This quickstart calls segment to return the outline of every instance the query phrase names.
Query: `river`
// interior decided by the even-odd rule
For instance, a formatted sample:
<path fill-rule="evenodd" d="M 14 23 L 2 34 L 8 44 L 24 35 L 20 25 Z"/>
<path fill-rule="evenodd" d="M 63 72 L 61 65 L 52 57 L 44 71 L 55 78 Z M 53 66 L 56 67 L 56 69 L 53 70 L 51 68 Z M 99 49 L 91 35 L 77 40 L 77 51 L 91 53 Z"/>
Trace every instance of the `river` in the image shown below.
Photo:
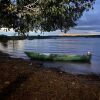
<path fill-rule="evenodd" d="M 92 54 L 92 57 L 91 64 L 87 63 L 75 63 L 59 62 L 44 62 L 44 66 L 46 67 L 50 67 L 57 68 L 65 72 L 76 74 L 100 74 L 100 38 L 81 38 L 77 37 L 79 38 L 67 38 L 51 39 L 42 39 L 26 40 L 18 40 L 12 41 L 12 40 L 4 42 L 0 42 L 0 50 L 11 55 L 11 57 L 20 58 L 28 59 L 28 58 L 24 53 L 24 51 L 33 51 L 43 53 L 48 53 L 65 54 L 86 54 L 89 50 Z"/>

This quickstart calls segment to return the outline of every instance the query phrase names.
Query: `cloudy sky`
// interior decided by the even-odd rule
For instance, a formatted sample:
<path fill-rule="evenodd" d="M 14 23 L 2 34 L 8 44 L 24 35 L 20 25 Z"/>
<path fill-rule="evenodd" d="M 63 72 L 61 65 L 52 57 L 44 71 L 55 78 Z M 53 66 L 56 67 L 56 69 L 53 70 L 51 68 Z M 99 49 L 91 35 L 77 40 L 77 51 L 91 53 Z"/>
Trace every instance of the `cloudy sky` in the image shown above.
<path fill-rule="evenodd" d="M 100 0 L 96 0 L 96 1 L 94 5 L 94 9 L 92 10 L 90 10 L 86 12 L 84 12 L 83 16 L 76 22 L 79 24 L 68 32 L 74 33 L 73 32 L 79 33 L 81 32 L 84 33 L 92 33 L 99 34 L 100 32 Z"/>
<path fill-rule="evenodd" d="M 84 33 L 88 34 L 86 33 L 93 34 L 100 34 L 100 0 L 96 0 L 95 5 L 94 3 L 94 7 L 93 11 L 92 9 L 86 12 L 85 11 L 83 15 L 77 22 L 78 25 L 75 27 L 71 29 L 70 29 L 68 33 L 74 33 L 72 34 L 76 33 L 81 34 L 79 33 L 83 34 L 81 33 L 86 34 Z M 56 31 L 54 32 L 47 33 L 46 31 L 45 35 L 57 35 L 61 33 L 60 31 Z M 12 32 L 6 33 L 8 32 L 2 32 L 1 30 L 0 34 L 3 33 L 8 35 L 8 34 L 12 35 L 11 34 L 13 35 L 14 32 L 10 33 Z M 29 33 L 33 35 L 34 33 L 33 32 Z M 40 33 L 39 31 L 38 35 Z"/>

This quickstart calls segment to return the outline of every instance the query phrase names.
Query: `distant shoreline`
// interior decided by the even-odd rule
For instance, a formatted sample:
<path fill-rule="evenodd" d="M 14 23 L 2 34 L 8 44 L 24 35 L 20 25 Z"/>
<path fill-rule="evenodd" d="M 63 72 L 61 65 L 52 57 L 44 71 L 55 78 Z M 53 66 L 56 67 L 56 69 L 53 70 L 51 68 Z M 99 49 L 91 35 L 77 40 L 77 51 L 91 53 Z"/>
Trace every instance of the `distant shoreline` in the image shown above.
<path fill-rule="evenodd" d="M 71 38 L 69 37 L 74 38 L 80 37 L 89 38 L 100 38 L 100 35 L 74 35 L 70 34 L 68 35 L 64 35 L 60 36 L 54 35 L 56 36 L 39 36 L 41 35 L 35 36 L 12 36 L 0 35 L 0 40 L 22 40 L 26 39 L 30 40 L 35 39 L 51 39 L 64 38 Z"/>

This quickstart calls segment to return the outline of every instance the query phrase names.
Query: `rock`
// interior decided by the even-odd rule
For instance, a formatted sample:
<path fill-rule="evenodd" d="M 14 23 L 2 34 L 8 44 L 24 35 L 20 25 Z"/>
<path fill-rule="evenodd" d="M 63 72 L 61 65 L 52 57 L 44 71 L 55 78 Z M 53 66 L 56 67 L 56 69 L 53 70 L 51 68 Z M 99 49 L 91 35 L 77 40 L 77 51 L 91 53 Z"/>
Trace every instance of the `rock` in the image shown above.
<path fill-rule="evenodd" d="M 28 65 L 32 66 L 32 63 L 31 63 Z"/>
<path fill-rule="evenodd" d="M 75 85 L 75 82 L 72 82 L 72 85 Z"/>
<path fill-rule="evenodd" d="M 25 84 L 21 84 L 21 87 L 25 86 L 23 85 Z"/>
<path fill-rule="evenodd" d="M 4 84 L 9 85 L 10 83 L 10 81 L 5 81 Z"/>
<path fill-rule="evenodd" d="M 61 74 L 64 73 L 60 71 L 59 73 Z"/>
<path fill-rule="evenodd" d="M 14 66 L 14 69 L 18 69 L 17 66 Z"/>

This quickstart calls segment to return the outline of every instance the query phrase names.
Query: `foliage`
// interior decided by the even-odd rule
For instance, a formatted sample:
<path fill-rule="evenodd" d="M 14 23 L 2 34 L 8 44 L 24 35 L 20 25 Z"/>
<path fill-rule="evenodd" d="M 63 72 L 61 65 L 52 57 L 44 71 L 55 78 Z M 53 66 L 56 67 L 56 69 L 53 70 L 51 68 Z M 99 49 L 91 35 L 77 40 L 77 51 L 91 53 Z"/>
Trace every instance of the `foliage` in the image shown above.
<path fill-rule="evenodd" d="M 25 35 L 27 32 L 35 30 L 33 31 L 41 30 L 41 32 L 48 31 L 54 31 L 58 29 L 65 32 L 70 28 L 75 26 L 76 25 L 76 21 L 80 18 L 85 10 L 89 10 L 93 5 L 95 1 L 96 0 L 15 0 L 15 2 L 12 2 L 12 0 L 1 0 L 0 3 L 0 28 L 5 27 L 10 29 L 11 28 L 12 28 L 17 32 L 22 35 Z"/>

